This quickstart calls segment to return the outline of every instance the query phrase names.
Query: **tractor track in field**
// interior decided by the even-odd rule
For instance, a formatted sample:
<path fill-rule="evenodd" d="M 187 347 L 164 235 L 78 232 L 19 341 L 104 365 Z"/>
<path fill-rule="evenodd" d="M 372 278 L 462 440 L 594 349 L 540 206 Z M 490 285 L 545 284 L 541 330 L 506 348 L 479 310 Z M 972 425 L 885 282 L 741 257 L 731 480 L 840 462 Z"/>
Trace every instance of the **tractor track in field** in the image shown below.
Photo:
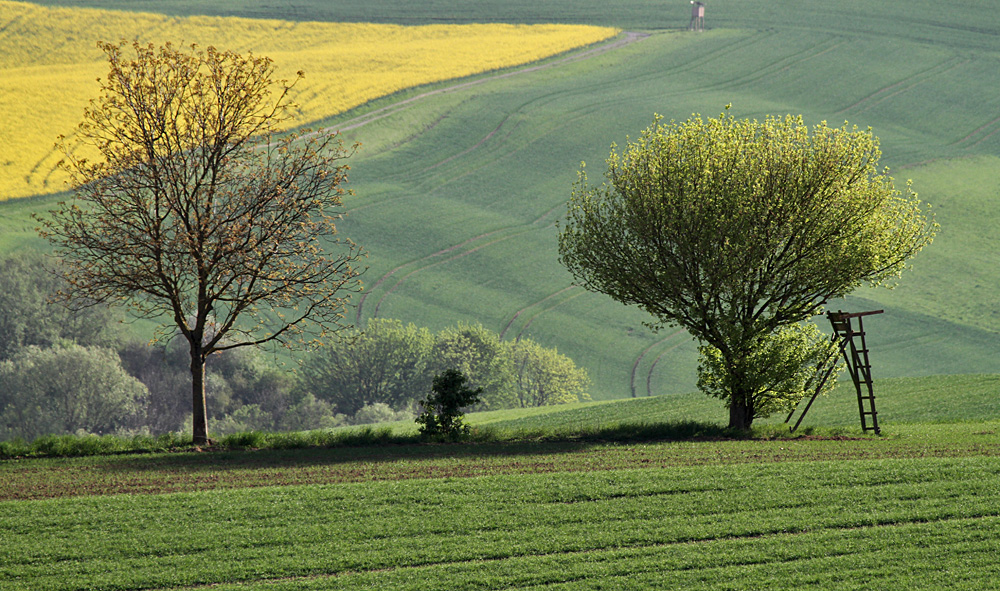
<path fill-rule="evenodd" d="M 956 57 L 929 67 L 897 82 L 884 87 L 837 111 L 835 115 L 842 115 L 850 112 L 856 115 L 865 112 L 887 100 L 912 89 L 917 86 L 926 82 L 933 78 L 965 65 L 972 60 Z"/>
<path fill-rule="evenodd" d="M 638 355 L 633 364 L 630 375 L 630 389 L 632 398 L 637 398 L 636 385 L 637 376 L 640 364 L 646 355 L 655 348 L 673 339 L 684 332 L 683 330 L 676 330 L 664 338 L 657 341 L 647 347 Z M 650 387 L 653 371 L 657 362 L 663 354 L 677 346 L 668 348 L 658 355 L 650 368 L 646 377 L 647 387 L 647 395 L 651 395 Z"/>
<path fill-rule="evenodd" d="M 975 147 L 1000 131 L 1000 129 L 996 129 L 984 135 L 977 140 L 973 142 L 976 136 L 1000 122 L 1000 117 L 997 117 L 978 127 L 961 139 L 949 145 L 954 146 L 960 146 L 963 144 L 969 144 L 966 147 L 970 148 Z"/>
<path fill-rule="evenodd" d="M 497 73 L 431 90 L 393 103 L 345 121 L 338 125 L 326 126 L 307 135 L 353 130 L 403 111 L 414 103 L 430 97 L 466 89 L 492 81 L 548 69 L 601 55 L 609 51 L 621 48 L 650 36 L 648 33 L 624 32 L 609 42 L 604 42 L 554 60 L 535 65 Z M 356 321 L 360 322 L 366 300 L 373 292 L 406 268 L 422 261 L 428 263 L 406 273 L 381 296 L 375 306 L 375 317 L 385 298 L 410 276 L 429 267 L 466 256 L 484 247 L 515 236 L 521 232 L 516 232 L 485 244 L 472 245 L 483 239 L 512 228 L 498 228 L 444 248 L 419 259 L 408 261 L 384 273 L 361 298 L 356 311 Z M 474 145 L 467 149 L 435 164 L 433 169 L 480 148 L 500 130 L 510 117 L 506 117 L 500 124 Z M 547 213 L 530 225 L 535 225 L 551 212 Z M 450 254 L 454 255 L 442 260 L 435 260 Z M 522 232 L 531 230 L 525 227 Z"/>

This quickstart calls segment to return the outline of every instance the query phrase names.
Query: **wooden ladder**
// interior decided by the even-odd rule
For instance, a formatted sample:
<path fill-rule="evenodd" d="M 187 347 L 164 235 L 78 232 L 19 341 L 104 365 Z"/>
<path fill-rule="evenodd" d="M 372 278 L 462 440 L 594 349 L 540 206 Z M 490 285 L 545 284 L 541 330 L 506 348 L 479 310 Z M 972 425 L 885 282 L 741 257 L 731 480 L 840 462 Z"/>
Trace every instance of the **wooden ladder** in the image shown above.
<path fill-rule="evenodd" d="M 827 317 L 830 321 L 836 337 L 840 342 L 840 347 L 856 389 L 861 423 L 863 432 L 872 431 L 876 434 L 880 434 L 871 374 L 871 366 L 868 355 L 869 351 L 865 339 L 866 334 L 863 325 L 863 316 L 882 313 L 882 310 L 858 313 L 828 312 Z M 857 318 L 857 327 L 852 326 L 852 321 Z M 855 341 L 856 336 L 859 342 Z"/>

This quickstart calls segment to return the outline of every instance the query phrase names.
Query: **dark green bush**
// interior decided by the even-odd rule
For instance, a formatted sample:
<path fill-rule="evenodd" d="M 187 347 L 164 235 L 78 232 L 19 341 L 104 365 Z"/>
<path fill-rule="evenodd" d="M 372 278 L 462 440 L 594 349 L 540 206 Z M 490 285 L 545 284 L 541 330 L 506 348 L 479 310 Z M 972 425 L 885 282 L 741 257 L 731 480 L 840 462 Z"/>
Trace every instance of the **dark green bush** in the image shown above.
<path fill-rule="evenodd" d="M 482 388 L 470 389 L 465 386 L 467 379 L 460 371 L 450 369 L 434 377 L 431 393 L 419 403 L 424 410 L 416 419 L 421 434 L 427 436 L 438 436 L 450 439 L 457 439 L 469 432 L 469 427 L 463 423 L 464 407 L 473 405 L 479 402 L 479 396 L 482 392 Z"/>

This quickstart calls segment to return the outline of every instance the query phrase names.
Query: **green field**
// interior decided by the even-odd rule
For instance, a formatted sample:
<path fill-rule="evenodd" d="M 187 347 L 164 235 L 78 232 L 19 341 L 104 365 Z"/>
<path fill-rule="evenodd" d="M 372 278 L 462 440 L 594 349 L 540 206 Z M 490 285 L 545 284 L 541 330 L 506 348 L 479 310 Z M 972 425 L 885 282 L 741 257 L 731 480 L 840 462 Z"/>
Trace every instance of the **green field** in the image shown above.
<path fill-rule="evenodd" d="M 669 397 L 587 404 L 572 408 L 482 414 L 469 417 L 476 426 L 564 433 L 548 439 L 456 444 L 423 444 L 260 451 L 198 452 L 0 461 L 0 584 L 4 590 L 147 589 L 803 589 L 989 589 L 1000 573 L 1000 410 L 995 401 L 996 376 L 954 376 L 879 382 L 880 404 L 896 418 L 884 424 L 882 437 L 861 436 L 855 423 L 836 436 L 722 440 L 591 440 L 570 436 L 606 425 L 698 418 L 697 409 L 667 411 Z M 817 405 L 817 422 L 848 423 L 852 401 L 837 392 Z M 949 423 L 914 422 L 928 415 L 918 401 L 932 399 L 955 411 Z"/>
<path fill-rule="evenodd" d="M 211 5 L 200 1 L 122 2 L 95 0 L 46 4 L 127 8 L 182 15 L 203 13 L 300 19 L 393 22 L 580 22 L 625 27 L 651 36 L 586 59 L 550 61 L 550 66 L 450 89 L 448 83 L 390 97 L 321 124 L 345 129 L 345 135 L 364 144 L 352 165 L 350 210 L 343 233 L 367 247 L 372 255 L 359 317 L 395 317 L 437 330 L 460 321 L 480 322 L 512 339 L 521 334 L 566 353 L 591 372 L 594 399 L 690 392 L 694 387 L 696 347 L 682 332 L 650 333 L 642 324 L 646 314 L 577 288 L 556 260 L 556 226 L 581 160 L 597 175 L 610 146 L 647 126 L 656 112 L 680 120 L 695 112 L 713 116 L 730 102 L 737 117 L 801 112 L 807 121 L 870 125 L 882 140 L 883 161 L 901 182 L 908 177 L 936 214 L 942 231 L 894 291 L 862 289 L 846 302 L 831 302 L 831 308 L 887 310 L 869 323 L 875 377 L 1000 372 L 1000 311 L 996 306 L 1000 269 L 995 263 L 1000 246 L 995 202 L 1000 190 L 996 169 L 1000 162 L 1000 15 L 985 1 L 946 6 L 928 1 L 774 3 L 722 0 L 708 7 L 706 33 L 686 33 L 689 4 L 568 2 L 400 2 L 255 2 Z M 0 249 L 35 243 L 25 211 L 50 207 L 51 198 L 0 205 Z M 446 91 L 418 98 L 426 90 Z"/>

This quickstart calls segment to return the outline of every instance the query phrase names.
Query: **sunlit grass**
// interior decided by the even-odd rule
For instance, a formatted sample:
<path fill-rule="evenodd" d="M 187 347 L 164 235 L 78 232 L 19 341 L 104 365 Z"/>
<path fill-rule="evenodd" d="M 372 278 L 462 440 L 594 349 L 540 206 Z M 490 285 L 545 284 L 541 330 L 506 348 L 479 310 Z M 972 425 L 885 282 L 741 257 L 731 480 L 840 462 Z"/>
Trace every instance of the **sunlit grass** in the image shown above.
<path fill-rule="evenodd" d="M 58 135 L 72 133 L 89 99 L 95 96 L 99 88 L 96 80 L 108 70 L 96 42 L 132 39 L 159 44 L 169 41 L 181 46 L 191 43 L 265 55 L 275 60 L 279 77 L 293 79 L 298 69 L 306 71 L 306 78 L 297 84 L 294 99 L 299 108 L 294 123 L 300 125 L 339 113 L 371 100 L 412 87 L 527 63 L 616 35 L 617 29 L 587 26 L 486 24 L 482 25 L 436 25 L 413 27 L 351 23 L 294 22 L 196 16 L 178 19 L 161 15 L 72 8 L 48 8 L 17 2 L 0 2 L 0 136 L 5 138 L 4 156 L 0 157 L 0 199 L 62 191 L 64 176 L 55 169 L 60 156 L 52 147 Z"/>

